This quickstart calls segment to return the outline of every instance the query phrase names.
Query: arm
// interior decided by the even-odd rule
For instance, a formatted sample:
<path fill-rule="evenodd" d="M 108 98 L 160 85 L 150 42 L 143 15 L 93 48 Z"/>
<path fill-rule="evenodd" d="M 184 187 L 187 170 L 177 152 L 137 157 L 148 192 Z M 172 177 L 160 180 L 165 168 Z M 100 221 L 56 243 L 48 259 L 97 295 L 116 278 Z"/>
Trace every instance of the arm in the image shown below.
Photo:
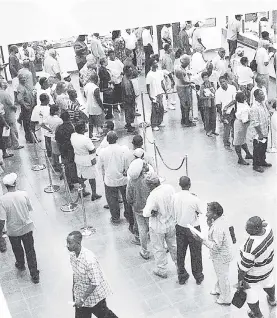
<path fill-rule="evenodd" d="M 172 73 L 169 73 L 168 76 L 170 78 L 172 85 L 173 88 L 175 85 L 175 83 L 174 78 Z"/>
<path fill-rule="evenodd" d="M 207 48 L 203 45 L 202 40 L 203 39 L 199 38 L 196 40 L 201 44 L 204 49 L 205 49 Z"/>
<path fill-rule="evenodd" d="M 134 201 L 134 190 L 132 185 L 131 182 L 128 182 L 127 187 L 126 194 L 126 198 L 127 202 L 131 205 L 133 205 Z"/>
<path fill-rule="evenodd" d="M 150 193 L 149 198 L 148 196 L 146 204 L 143 210 L 143 216 L 146 217 L 151 217 L 152 215 L 152 211 L 157 209 L 156 203 L 154 202 L 154 198 L 152 193 Z"/>
<path fill-rule="evenodd" d="M 224 233 L 222 229 L 215 229 L 213 235 L 213 240 L 205 239 L 203 240 L 203 244 L 209 248 L 215 251 L 219 249 L 222 246 L 224 238 Z"/>
<path fill-rule="evenodd" d="M 150 84 L 147 84 L 146 86 L 148 95 L 150 99 L 150 100 L 152 103 L 154 99 L 151 97 L 150 92 Z"/>
<path fill-rule="evenodd" d="M 16 66 L 17 64 L 15 58 L 11 56 L 9 60 L 9 64 L 10 72 L 17 76 L 18 75 L 18 71 Z"/>
<path fill-rule="evenodd" d="M 165 86 L 164 82 L 162 79 L 161 84 L 162 88 L 164 91 L 167 98 L 168 98 L 168 96 Z"/>
<path fill-rule="evenodd" d="M 223 108 L 223 111 L 226 112 L 228 108 L 233 107 L 231 106 L 235 105 L 236 101 L 235 103 L 235 100 L 232 101 Z"/>
<path fill-rule="evenodd" d="M 103 111 L 103 106 L 102 101 L 100 95 L 100 90 L 98 87 L 96 90 L 95 88 L 94 95 L 96 100 L 98 104 L 101 108 Z"/>
<path fill-rule="evenodd" d="M 9 126 L 6 121 L 4 116 L 2 115 L 0 115 L 0 121 L 8 130 Z"/>

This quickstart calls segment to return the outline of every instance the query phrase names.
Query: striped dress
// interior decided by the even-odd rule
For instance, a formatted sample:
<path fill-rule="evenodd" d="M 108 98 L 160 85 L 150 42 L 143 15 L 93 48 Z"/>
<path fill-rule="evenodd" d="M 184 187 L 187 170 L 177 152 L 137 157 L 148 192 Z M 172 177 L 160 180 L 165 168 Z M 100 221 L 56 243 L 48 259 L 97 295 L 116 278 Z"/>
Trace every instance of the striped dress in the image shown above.
<path fill-rule="evenodd" d="M 263 281 L 268 278 L 273 271 L 274 267 L 274 238 L 272 229 L 267 225 L 265 234 L 261 236 L 249 236 L 246 242 L 242 247 L 240 251 L 240 259 L 238 263 L 239 269 L 247 273 L 244 280 L 248 283 L 258 283 Z"/>

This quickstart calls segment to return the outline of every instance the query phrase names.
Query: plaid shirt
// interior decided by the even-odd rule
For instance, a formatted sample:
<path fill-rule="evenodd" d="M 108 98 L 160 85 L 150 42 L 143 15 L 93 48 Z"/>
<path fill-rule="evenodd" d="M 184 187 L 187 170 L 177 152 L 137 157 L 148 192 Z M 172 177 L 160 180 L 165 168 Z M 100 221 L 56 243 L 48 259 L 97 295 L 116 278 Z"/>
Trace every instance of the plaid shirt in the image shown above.
<path fill-rule="evenodd" d="M 87 249 L 82 246 L 81 252 L 77 258 L 75 253 L 70 253 L 70 260 L 73 271 L 73 297 L 74 301 L 83 297 L 87 289 L 91 285 L 95 285 L 97 286 L 89 297 L 84 301 L 83 307 L 93 307 L 108 296 L 112 292 L 106 280 L 94 253 Z"/>
<path fill-rule="evenodd" d="M 268 111 L 264 103 L 260 103 L 256 101 L 253 104 L 252 108 L 251 106 L 250 114 L 251 122 L 254 128 L 258 126 L 260 126 L 261 131 L 263 135 L 263 137 L 268 137 L 269 128 L 270 116 Z"/>

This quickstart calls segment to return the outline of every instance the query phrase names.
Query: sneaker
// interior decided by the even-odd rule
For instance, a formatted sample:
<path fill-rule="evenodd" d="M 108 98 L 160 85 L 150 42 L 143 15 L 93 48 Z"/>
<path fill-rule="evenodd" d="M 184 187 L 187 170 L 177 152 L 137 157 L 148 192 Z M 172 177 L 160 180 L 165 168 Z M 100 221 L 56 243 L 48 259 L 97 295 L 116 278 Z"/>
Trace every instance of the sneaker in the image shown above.
<path fill-rule="evenodd" d="M 91 196 L 91 201 L 94 201 L 99 199 L 103 196 L 101 195 L 96 194 Z"/>
<path fill-rule="evenodd" d="M 131 240 L 131 242 L 132 244 L 140 246 L 141 245 L 140 242 L 139 238 L 135 237 Z"/>
<path fill-rule="evenodd" d="M 260 166 L 265 167 L 272 167 L 272 164 L 270 163 L 265 162 Z"/>
<path fill-rule="evenodd" d="M 213 135 L 218 136 L 219 136 L 219 134 L 215 132 L 212 132 Z"/>
<path fill-rule="evenodd" d="M 213 291 L 210 291 L 210 295 L 212 295 L 217 296 L 221 294 L 217 291 L 215 290 L 211 290 Z"/>
<path fill-rule="evenodd" d="M 263 315 L 259 316 L 256 316 L 252 311 L 248 311 L 247 313 L 250 318 L 264 318 L 264 316 Z"/>
<path fill-rule="evenodd" d="M 245 159 L 253 159 L 253 156 L 250 154 L 249 154 L 245 156 Z"/>
<path fill-rule="evenodd" d="M 170 110 L 175 110 L 176 108 L 172 105 L 171 105 L 167 108 Z"/>
<path fill-rule="evenodd" d="M 83 193 L 83 197 L 86 197 L 90 195 L 90 192 L 88 192 L 84 190 Z"/>
<path fill-rule="evenodd" d="M 109 209 L 109 205 L 107 204 L 102 207 L 105 209 Z"/>
<path fill-rule="evenodd" d="M 196 283 L 197 285 L 201 285 L 201 283 L 202 283 L 204 279 L 204 275 L 201 277 L 196 279 Z"/>
<path fill-rule="evenodd" d="M 180 285 L 184 285 L 188 280 L 190 276 L 191 275 L 187 274 L 185 275 L 179 275 L 178 277 L 178 281 Z"/>
<path fill-rule="evenodd" d="M 39 278 L 39 274 L 32 276 L 31 279 L 34 284 L 38 284 L 40 280 Z"/>
<path fill-rule="evenodd" d="M 231 301 L 230 303 L 228 302 L 220 301 L 222 300 L 218 299 L 216 301 L 217 304 L 225 306 L 230 306 L 231 305 Z"/>
<path fill-rule="evenodd" d="M 149 253 L 144 253 L 141 251 L 140 250 L 139 255 L 145 260 L 149 260 L 150 258 L 150 257 Z"/>
<path fill-rule="evenodd" d="M 239 159 L 238 162 L 238 164 L 243 165 L 248 165 L 250 164 L 243 159 Z"/>
<path fill-rule="evenodd" d="M 19 150 L 24 148 L 24 146 L 22 145 L 20 145 L 15 148 L 13 149 L 15 150 Z"/>
<path fill-rule="evenodd" d="M 136 111 L 135 116 L 137 116 L 137 117 L 141 116 L 141 114 L 137 112 Z"/>
<path fill-rule="evenodd" d="M 16 261 L 15 266 L 18 270 L 22 271 L 26 270 L 26 268 L 24 264 L 23 265 L 19 265 Z"/>
<path fill-rule="evenodd" d="M 270 300 L 269 296 L 267 294 L 267 301 L 270 306 L 275 307 L 277 304 L 275 297 L 274 300 Z"/>
<path fill-rule="evenodd" d="M 159 127 L 156 126 L 156 127 L 151 128 L 154 130 L 152 131 L 159 131 Z"/>
<path fill-rule="evenodd" d="M 165 125 L 163 121 L 159 126 L 160 127 L 165 127 Z"/>
<path fill-rule="evenodd" d="M 258 166 L 253 166 L 253 170 L 257 172 L 262 173 L 264 172 L 264 169 L 262 167 Z"/>
<path fill-rule="evenodd" d="M 167 273 L 161 273 L 160 271 L 156 270 L 155 271 L 154 269 L 153 274 L 161 278 L 166 279 L 168 277 Z"/>
<path fill-rule="evenodd" d="M 114 225 L 118 225 L 120 223 L 120 219 L 116 219 L 116 220 L 112 218 L 110 219 L 112 224 Z"/>

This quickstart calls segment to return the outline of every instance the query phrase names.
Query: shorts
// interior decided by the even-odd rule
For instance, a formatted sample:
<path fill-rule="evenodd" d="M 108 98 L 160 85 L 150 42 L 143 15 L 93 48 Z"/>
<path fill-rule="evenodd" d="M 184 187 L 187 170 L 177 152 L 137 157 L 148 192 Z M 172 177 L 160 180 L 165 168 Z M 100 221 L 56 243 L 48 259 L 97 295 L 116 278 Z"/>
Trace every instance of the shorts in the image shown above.
<path fill-rule="evenodd" d="M 88 179 L 95 179 L 96 177 L 96 168 L 93 166 L 84 166 L 77 164 L 76 165 L 78 178 Z"/>
<path fill-rule="evenodd" d="M 103 113 L 99 115 L 89 115 L 89 123 L 94 126 L 98 127 L 102 127 L 104 123 L 104 113 Z"/>

